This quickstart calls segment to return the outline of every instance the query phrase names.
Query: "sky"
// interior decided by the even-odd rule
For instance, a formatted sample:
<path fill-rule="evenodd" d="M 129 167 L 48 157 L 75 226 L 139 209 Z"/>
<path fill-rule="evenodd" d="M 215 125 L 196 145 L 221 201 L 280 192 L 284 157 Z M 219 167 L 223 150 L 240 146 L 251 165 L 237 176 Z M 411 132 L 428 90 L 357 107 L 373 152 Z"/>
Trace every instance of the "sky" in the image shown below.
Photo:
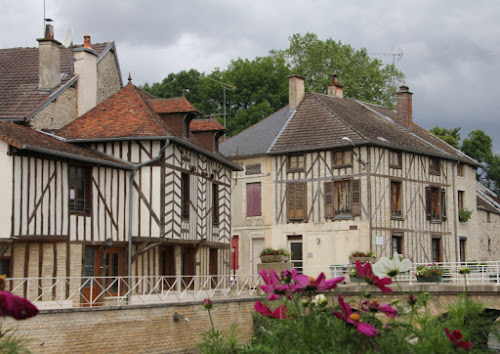
<path fill-rule="evenodd" d="M 0 0 L 0 48 L 34 47 L 38 45 L 36 38 L 42 37 L 44 32 L 44 16 L 52 19 L 56 38 L 63 43 L 69 29 L 73 30 L 74 44 L 83 43 L 83 34 L 90 34 L 94 43 L 115 41 L 124 83 L 130 71 L 134 85 L 159 82 L 170 73 L 193 68 L 207 74 L 217 67 L 224 70 L 232 59 L 265 56 L 272 49 L 286 49 L 292 34 L 316 33 L 321 40 L 331 38 L 358 49 L 365 48 L 374 57 L 391 64 L 396 58 L 396 67 L 406 75 L 405 82 L 413 93 L 413 119 L 427 130 L 437 125 L 448 128 L 462 127 L 462 139 L 473 129 L 482 129 L 493 138 L 494 153 L 500 153 L 500 95 L 496 93 L 500 72 L 500 1 L 424 0 L 403 1 L 397 0 L 362 1 L 310 0 L 93 0 Z M 395 57 L 390 54 L 403 52 L 402 57 Z"/>

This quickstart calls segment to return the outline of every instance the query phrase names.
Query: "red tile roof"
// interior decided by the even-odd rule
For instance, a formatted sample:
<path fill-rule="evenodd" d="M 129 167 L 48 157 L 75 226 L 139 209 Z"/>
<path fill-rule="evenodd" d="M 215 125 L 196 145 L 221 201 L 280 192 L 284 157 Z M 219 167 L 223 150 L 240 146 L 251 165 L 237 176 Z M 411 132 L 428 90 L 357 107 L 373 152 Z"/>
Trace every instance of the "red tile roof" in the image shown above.
<path fill-rule="evenodd" d="M 192 112 L 195 113 L 200 114 L 198 110 L 184 97 L 177 97 L 179 98 L 158 99 L 154 99 L 150 100 L 150 104 L 157 113 L 188 113 Z"/>
<path fill-rule="evenodd" d="M 216 131 L 225 130 L 224 126 L 218 122 L 218 120 L 214 118 L 215 119 L 198 119 L 191 121 L 190 126 L 190 130 L 193 131 Z"/>
<path fill-rule="evenodd" d="M 154 137 L 175 135 L 159 117 L 147 100 L 144 91 L 131 84 L 128 84 L 116 93 L 91 110 L 67 125 L 57 131 L 57 135 L 61 136 L 69 140 L 103 139 L 133 137 Z"/>
<path fill-rule="evenodd" d="M 0 122 L 0 140 L 20 150 L 25 150 L 45 153 L 51 155 L 61 156 L 76 160 L 87 160 L 91 159 L 93 163 L 101 163 L 107 165 L 111 163 L 117 167 L 129 168 L 131 165 L 107 155 L 66 142 L 60 140 L 41 132 L 35 130 L 29 127 L 7 122 Z"/>
<path fill-rule="evenodd" d="M 70 80 L 74 76 L 72 48 L 61 48 L 60 55 L 60 68 L 62 76 L 61 85 L 50 91 L 38 90 L 38 48 L 11 48 L 9 49 L 0 49 L 0 119 L 24 119 L 27 117 L 53 93 Z M 112 45 L 112 43 L 99 43 L 93 45 L 94 51 L 98 54 L 102 53 L 105 49 Z"/>

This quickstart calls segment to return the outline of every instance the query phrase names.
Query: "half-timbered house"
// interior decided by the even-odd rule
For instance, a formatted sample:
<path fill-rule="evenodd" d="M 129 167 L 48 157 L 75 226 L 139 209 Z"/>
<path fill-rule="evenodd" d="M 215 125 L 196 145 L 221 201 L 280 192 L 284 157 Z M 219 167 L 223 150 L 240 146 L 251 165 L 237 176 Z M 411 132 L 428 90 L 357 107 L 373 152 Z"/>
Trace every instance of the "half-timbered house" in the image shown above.
<path fill-rule="evenodd" d="M 244 167 L 244 171 L 233 173 L 233 247 L 238 247 L 239 271 L 249 273 L 258 261 L 258 253 L 264 247 L 285 247 L 292 251 L 292 259 L 296 267 L 325 267 L 346 262 L 350 251 L 374 251 L 381 256 L 388 256 L 396 252 L 409 255 L 416 261 L 454 261 L 464 257 L 475 258 L 477 240 L 482 237 L 477 211 L 475 173 L 478 163 L 434 136 L 412 121 L 412 94 L 405 85 L 397 94 L 397 110 L 345 98 L 336 76 L 328 88 L 328 94 L 304 93 L 304 78 L 292 75 L 289 79 L 289 105 L 225 142 L 221 147 L 222 152 Z M 472 218 L 466 222 L 458 220 L 461 207 L 473 210 Z M 326 268 L 309 269 L 313 273 Z"/>

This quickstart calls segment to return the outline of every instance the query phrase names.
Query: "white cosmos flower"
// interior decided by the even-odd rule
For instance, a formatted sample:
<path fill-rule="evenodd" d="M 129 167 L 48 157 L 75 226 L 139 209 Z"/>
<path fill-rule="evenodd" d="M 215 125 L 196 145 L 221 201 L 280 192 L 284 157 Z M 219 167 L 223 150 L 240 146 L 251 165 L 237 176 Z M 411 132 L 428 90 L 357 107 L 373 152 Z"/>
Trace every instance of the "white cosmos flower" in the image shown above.
<path fill-rule="evenodd" d="M 412 264 L 411 260 L 407 258 L 403 258 L 401 261 L 402 256 L 395 252 L 392 259 L 386 257 L 382 257 L 378 262 L 373 265 L 372 270 L 374 274 L 381 278 L 389 277 L 391 278 L 396 276 L 401 273 L 404 273 L 410 271 Z"/>
<path fill-rule="evenodd" d="M 318 295 L 317 294 L 312 302 L 318 306 L 323 306 L 327 305 L 328 302 L 324 294 L 319 294 Z"/>

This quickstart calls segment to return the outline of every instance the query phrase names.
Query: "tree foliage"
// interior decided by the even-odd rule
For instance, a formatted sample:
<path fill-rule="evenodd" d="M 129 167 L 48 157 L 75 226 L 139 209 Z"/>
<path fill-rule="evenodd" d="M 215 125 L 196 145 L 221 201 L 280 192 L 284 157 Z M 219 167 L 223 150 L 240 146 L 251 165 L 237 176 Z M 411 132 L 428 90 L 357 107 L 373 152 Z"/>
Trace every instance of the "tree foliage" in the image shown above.
<path fill-rule="evenodd" d="M 443 140 L 452 146 L 458 149 L 460 148 L 460 142 L 461 138 L 460 133 L 461 128 L 459 127 L 450 130 L 450 129 L 445 128 L 437 126 L 429 130 L 429 132 Z"/>
<path fill-rule="evenodd" d="M 289 48 L 282 50 L 271 50 L 268 56 L 258 57 L 252 60 L 239 58 L 231 61 L 225 71 L 218 68 L 207 74 L 199 72 L 193 69 L 170 74 L 159 83 L 147 84 L 142 88 L 156 96 L 164 98 L 184 96 L 207 116 L 214 115 L 223 123 L 224 99 L 224 92 L 221 82 L 237 87 L 233 90 L 226 88 L 227 127 L 233 135 L 254 124 L 288 103 L 288 77 L 291 73 L 306 76 L 306 90 L 324 93 L 331 80 L 331 74 L 337 74 L 343 85 L 345 96 L 356 99 L 392 107 L 392 99 L 397 87 L 404 75 L 391 65 L 383 66 L 380 61 L 369 57 L 365 49 L 357 50 L 348 45 L 337 42 L 330 38 L 324 41 L 320 40 L 315 34 L 309 33 L 303 35 L 295 34 L 289 38 L 290 42 Z"/>

